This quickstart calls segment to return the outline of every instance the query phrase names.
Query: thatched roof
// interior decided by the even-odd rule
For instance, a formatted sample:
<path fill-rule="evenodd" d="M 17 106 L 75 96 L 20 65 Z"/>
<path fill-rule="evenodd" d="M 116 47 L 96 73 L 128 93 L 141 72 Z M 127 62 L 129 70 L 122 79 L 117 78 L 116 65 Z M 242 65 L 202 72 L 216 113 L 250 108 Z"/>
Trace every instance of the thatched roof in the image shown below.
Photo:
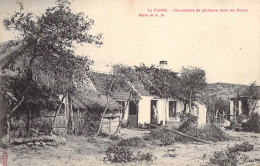
<path fill-rule="evenodd" d="M 77 109 L 79 108 L 84 109 L 104 109 L 107 105 L 107 98 L 104 96 L 95 91 L 91 90 L 83 90 L 85 91 L 80 91 L 72 97 L 73 101 L 73 107 Z M 110 98 L 109 97 L 108 108 L 111 112 L 112 111 L 120 110 L 120 105 L 112 99 Z"/>
<path fill-rule="evenodd" d="M 139 95 L 148 96 L 150 95 L 148 91 L 146 90 L 141 82 L 137 82 L 133 84 L 133 87 L 132 87 L 125 81 L 123 80 L 119 83 L 122 85 L 116 87 L 112 96 L 113 99 L 118 100 L 126 100 L 129 98 L 130 90 L 128 89 L 132 89 L 134 88 Z M 105 93 L 106 83 L 112 79 L 112 75 L 103 73 L 99 73 L 96 72 L 92 73 L 92 77 L 91 79 L 94 85 L 98 92 Z M 140 96 L 136 98 L 138 99 Z"/>

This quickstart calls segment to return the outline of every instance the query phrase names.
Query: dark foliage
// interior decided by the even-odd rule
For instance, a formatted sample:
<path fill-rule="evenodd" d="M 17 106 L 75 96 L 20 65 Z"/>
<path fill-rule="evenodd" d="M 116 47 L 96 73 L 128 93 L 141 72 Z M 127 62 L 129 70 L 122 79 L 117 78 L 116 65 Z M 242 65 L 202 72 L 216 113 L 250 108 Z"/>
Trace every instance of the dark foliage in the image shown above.
<path fill-rule="evenodd" d="M 167 131 L 162 128 L 159 128 L 152 130 L 150 133 L 144 136 L 144 140 L 151 141 L 158 140 L 160 141 L 159 145 L 161 146 L 165 146 L 169 145 L 174 144 L 174 143 L 176 139 L 174 138 L 177 138 L 177 140 L 182 140 L 178 138 L 180 138 L 180 137 L 171 132 Z"/>
<path fill-rule="evenodd" d="M 78 120 L 81 122 L 76 126 L 75 126 L 77 129 L 75 134 L 80 135 L 89 136 L 93 136 L 96 132 L 98 129 L 100 123 L 100 119 L 101 119 L 99 115 L 94 112 L 93 113 L 91 112 L 85 112 L 82 117 L 81 116 Z"/>
<path fill-rule="evenodd" d="M 213 165 L 230 166 L 236 166 L 239 160 L 239 152 L 243 152 L 252 151 L 253 149 L 253 145 L 252 145 L 247 142 L 245 142 L 239 145 L 237 144 L 234 146 L 229 148 L 228 147 L 226 151 L 221 151 L 215 152 L 213 156 L 210 159 L 210 164 Z"/>
<path fill-rule="evenodd" d="M 241 145 L 237 144 L 234 146 L 227 149 L 228 154 L 229 153 L 238 152 L 240 151 L 243 152 L 252 151 L 254 148 L 255 147 L 247 142 L 243 142 L 245 143 L 239 144 Z"/>
<path fill-rule="evenodd" d="M 153 95 L 161 97 L 175 97 L 179 96 L 177 95 L 176 84 L 178 83 L 179 79 L 176 72 L 171 71 L 171 70 L 159 68 L 154 65 L 148 66 L 144 65 L 146 64 L 142 64 L 139 66 L 135 66 L 135 69 L 138 76 L 138 78 L 151 95 Z"/>
<path fill-rule="evenodd" d="M 110 147 L 106 150 L 106 158 L 107 160 L 112 162 L 115 163 L 120 163 L 124 162 L 122 163 L 130 162 L 134 160 L 134 155 L 132 151 L 127 147 L 123 146 L 119 146 L 115 145 Z"/>
<path fill-rule="evenodd" d="M 30 109 L 35 110 L 33 113 L 37 114 L 37 110 L 46 109 L 53 110 L 58 107 L 59 102 L 57 101 L 59 101 L 58 97 L 54 94 L 52 90 L 43 84 L 35 81 L 32 81 L 28 82 L 27 78 L 22 77 L 12 76 L 1 76 L 1 81 L 0 85 L 1 91 L 2 91 L 9 94 L 13 96 L 13 97 L 10 101 L 12 106 L 16 104 L 22 97 L 23 95 L 26 96 L 25 100 L 22 104 L 20 110 L 26 110 Z M 30 86 L 30 88 L 28 88 L 28 83 Z"/>
<path fill-rule="evenodd" d="M 242 127 L 243 131 L 247 131 L 252 132 L 260 133 L 260 117 L 258 113 L 253 113 L 249 116 L 249 120 L 245 123 L 242 123 Z"/>
<path fill-rule="evenodd" d="M 132 138 L 124 139 L 122 140 L 117 143 L 118 146 L 122 146 L 135 147 L 144 147 L 145 145 L 145 143 L 143 139 L 139 137 L 130 137 Z"/>
<path fill-rule="evenodd" d="M 155 161 L 157 159 L 154 155 L 154 154 L 150 152 L 146 152 L 148 153 L 138 151 L 138 153 L 135 158 L 137 159 L 135 160 L 142 161 L 148 161 L 146 162 L 151 161 Z"/>
<path fill-rule="evenodd" d="M 172 133 L 167 131 L 162 128 L 158 128 L 151 131 L 151 132 L 144 136 L 144 140 L 150 141 L 153 140 L 161 140 L 159 139 L 169 137 L 173 137 L 176 136 Z"/>
<path fill-rule="evenodd" d="M 215 152 L 213 156 L 210 159 L 210 163 L 215 165 L 222 166 L 237 166 L 237 161 L 238 163 L 237 156 L 237 152 L 229 153 L 222 151 L 218 151 L 220 152 Z"/>
<path fill-rule="evenodd" d="M 181 125 L 178 130 L 182 132 L 185 132 L 191 128 L 192 126 L 197 125 L 197 123 L 198 117 L 197 117 L 192 114 L 186 113 L 185 115 L 184 113 L 179 115 L 180 117 Z"/>
<path fill-rule="evenodd" d="M 204 140 L 215 141 L 213 142 L 229 140 L 230 138 L 226 133 L 217 126 L 213 124 L 214 125 L 207 124 L 199 128 L 198 129 L 196 125 L 191 124 L 191 125 L 183 129 L 182 132 L 188 135 L 193 136 Z M 185 138 L 181 140 L 188 140 Z"/>
<path fill-rule="evenodd" d="M 242 114 L 238 116 L 237 119 L 238 124 L 242 124 L 243 121 L 249 118 L 248 117 L 248 116 L 244 114 Z"/>
<path fill-rule="evenodd" d="M 153 153 L 148 152 L 148 153 L 143 152 L 139 151 L 136 153 L 134 153 L 132 149 L 127 146 L 111 145 L 106 151 L 106 155 L 105 160 L 107 160 L 113 163 L 125 163 L 135 161 L 153 161 L 157 159 L 153 154 Z"/>
<path fill-rule="evenodd" d="M 109 139 L 111 140 L 118 141 L 122 140 L 123 138 L 117 135 L 111 135 Z"/>
<path fill-rule="evenodd" d="M 174 144 L 175 140 L 175 138 L 173 137 L 165 137 L 160 139 L 161 145 L 162 146 L 166 146 Z"/>

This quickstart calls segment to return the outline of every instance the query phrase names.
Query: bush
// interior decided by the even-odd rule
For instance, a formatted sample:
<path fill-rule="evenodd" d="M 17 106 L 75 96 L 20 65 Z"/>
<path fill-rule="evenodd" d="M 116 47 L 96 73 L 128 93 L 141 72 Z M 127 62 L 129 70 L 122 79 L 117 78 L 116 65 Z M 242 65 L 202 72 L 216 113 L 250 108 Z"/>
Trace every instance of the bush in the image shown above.
<path fill-rule="evenodd" d="M 196 126 L 197 126 L 197 119 L 199 118 L 191 114 L 187 113 L 188 114 L 180 114 L 180 120 L 182 124 L 181 125 L 178 130 L 182 132 L 184 132 L 190 129 L 191 127 Z"/>
<path fill-rule="evenodd" d="M 142 138 L 138 137 L 131 137 L 133 138 L 124 139 L 117 143 L 118 146 L 122 146 L 135 147 L 144 147 L 145 145 L 145 144 Z"/>
<path fill-rule="evenodd" d="M 162 146 L 166 146 L 174 144 L 175 140 L 174 137 L 168 137 L 166 138 L 162 138 L 160 139 L 161 145 Z"/>
<path fill-rule="evenodd" d="M 150 161 L 154 161 L 158 158 L 155 157 L 153 153 L 149 152 L 145 153 L 146 152 L 140 152 L 140 150 L 137 154 L 135 159 L 141 161 L 148 161 L 146 162 Z"/>
<path fill-rule="evenodd" d="M 248 118 L 248 116 L 244 114 L 242 114 L 238 116 L 237 119 L 238 124 L 242 124 L 242 122 Z"/>
<path fill-rule="evenodd" d="M 234 153 L 229 153 L 222 151 L 218 152 L 215 152 L 213 156 L 210 159 L 210 163 L 215 165 L 224 166 L 236 166 L 238 161 L 237 159 L 237 155 L 239 154 L 232 152 Z"/>
<path fill-rule="evenodd" d="M 127 128 L 128 124 L 128 122 L 124 122 L 121 124 L 121 128 Z"/>
<path fill-rule="evenodd" d="M 242 123 L 242 127 L 243 131 L 247 131 L 252 132 L 260 133 L 260 117 L 258 113 L 251 113 L 249 117 L 249 119 L 246 123 Z"/>
<path fill-rule="evenodd" d="M 249 142 L 245 142 L 239 145 L 237 144 L 233 147 L 227 149 L 227 151 L 231 153 L 236 152 L 242 151 L 243 152 L 252 151 L 254 147 L 254 146 L 248 143 Z"/>
<path fill-rule="evenodd" d="M 153 154 L 153 153 L 148 152 L 148 153 L 138 151 L 135 155 L 133 152 L 130 147 L 124 146 L 114 145 L 110 147 L 106 150 L 106 157 L 105 159 L 114 163 L 124 163 L 134 161 L 152 161 L 156 160 L 156 158 Z"/>
<path fill-rule="evenodd" d="M 103 138 L 107 138 L 111 136 L 110 135 L 104 132 L 100 132 L 99 135 L 100 136 Z"/>
<path fill-rule="evenodd" d="M 164 154 L 163 157 L 169 157 L 174 158 L 178 155 L 176 154 L 166 153 L 168 154 Z"/>
<path fill-rule="evenodd" d="M 184 132 L 185 134 L 193 136 L 204 140 L 215 141 L 222 141 L 230 139 L 230 138 L 221 128 L 214 124 L 213 125 L 209 124 L 207 124 L 203 126 L 199 128 L 198 128 L 195 126 L 189 128 Z M 189 140 L 188 138 L 179 138 L 183 140 L 180 141 L 186 140 L 184 139 Z M 177 140 L 177 138 L 174 139 Z"/>
<path fill-rule="evenodd" d="M 128 147 L 115 145 L 110 147 L 106 150 L 106 158 L 107 160 L 115 163 L 130 162 L 134 160 L 134 156 L 132 151 L 128 149 Z"/>
<path fill-rule="evenodd" d="M 110 140 L 118 141 L 123 139 L 123 138 L 117 135 L 111 135 L 110 138 Z"/>
<path fill-rule="evenodd" d="M 175 136 L 172 132 L 167 131 L 162 128 L 158 128 L 151 131 L 151 132 L 144 136 L 144 140 L 150 141 L 151 140 L 160 140 L 162 138 L 171 138 Z"/>
<path fill-rule="evenodd" d="M 175 141 L 175 139 L 176 135 L 174 133 L 167 131 L 162 128 L 159 128 L 152 130 L 150 133 L 145 136 L 144 135 L 144 140 L 150 141 L 155 140 L 159 140 L 160 142 L 160 144 L 158 145 L 163 146 L 172 145 Z"/>
<path fill-rule="evenodd" d="M 239 152 L 245 152 L 253 150 L 253 145 L 252 145 L 247 142 L 245 142 L 239 145 L 237 144 L 234 146 L 229 148 L 228 147 L 226 151 L 221 151 L 215 152 L 213 156 L 210 159 L 210 163 L 214 165 L 229 166 L 236 166 L 238 161 L 239 161 Z"/>

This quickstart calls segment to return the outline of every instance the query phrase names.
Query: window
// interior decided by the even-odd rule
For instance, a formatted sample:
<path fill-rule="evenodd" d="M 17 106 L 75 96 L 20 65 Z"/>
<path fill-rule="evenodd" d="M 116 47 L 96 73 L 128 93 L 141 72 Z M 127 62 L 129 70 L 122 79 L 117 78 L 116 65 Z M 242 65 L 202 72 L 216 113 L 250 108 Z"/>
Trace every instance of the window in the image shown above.
<path fill-rule="evenodd" d="M 177 113 L 176 112 L 176 101 L 169 101 L 169 117 L 175 117 Z"/>
<path fill-rule="evenodd" d="M 125 101 L 115 101 L 124 108 L 125 106 Z"/>

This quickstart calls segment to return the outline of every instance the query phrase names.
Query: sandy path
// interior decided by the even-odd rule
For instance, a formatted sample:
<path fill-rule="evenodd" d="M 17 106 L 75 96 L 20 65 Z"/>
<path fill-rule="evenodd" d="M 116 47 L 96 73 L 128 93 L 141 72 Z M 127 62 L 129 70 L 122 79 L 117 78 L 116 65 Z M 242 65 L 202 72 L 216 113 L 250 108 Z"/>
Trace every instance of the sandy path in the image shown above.
<path fill-rule="evenodd" d="M 29 147 L 25 145 L 16 146 L 8 149 L 9 158 L 8 161 L 8 165 L 13 166 L 20 165 L 24 166 L 37 165 L 41 166 L 50 165 L 56 166 L 63 165 L 73 166 L 74 165 L 80 166 L 87 165 L 123 165 L 119 164 L 104 163 L 103 159 L 105 156 L 105 149 L 113 143 L 107 139 L 100 139 L 90 143 L 86 137 L 80 136 L 69 136 L 67 145 L 55 147 L 50 146 L 38 147 Z M 239 139 L 209 144 L 193 143 L 186 144 L 176 143 L 173 145 L 165 147 L 161 147 L 150 145 L 146 148 L 140 150 L 153 152 L 157 159 L 156 161 L 152 162 L 133 163 L 123 164 L 124 165 L 165 165 L 163 166 L 172 165 L 183 166 L 189 165 L 191 166 L 204 165 L 208 162 L 211 155 L 216 151 L 224 150 L 228 146 L 232 146 L 237 143 L 241 143 L 247 141 L 254 145 L 254 150 L 250 152 L 246 152 L 241 154 L 249 156 L 247 163 L 240 163 L 240 165 L 257 165 L 260 161 L 260 134 L 229 131 L 225 131 L 232 136 L 239 137 Z M 141 136 L 148 132 L 146 131 L 130 130 L 126 129 L 122 131 L 122 137 L 128 138 L 131 136 Z M 174 157 L 165 157 L 166 154 L 173 156 Z"/>

